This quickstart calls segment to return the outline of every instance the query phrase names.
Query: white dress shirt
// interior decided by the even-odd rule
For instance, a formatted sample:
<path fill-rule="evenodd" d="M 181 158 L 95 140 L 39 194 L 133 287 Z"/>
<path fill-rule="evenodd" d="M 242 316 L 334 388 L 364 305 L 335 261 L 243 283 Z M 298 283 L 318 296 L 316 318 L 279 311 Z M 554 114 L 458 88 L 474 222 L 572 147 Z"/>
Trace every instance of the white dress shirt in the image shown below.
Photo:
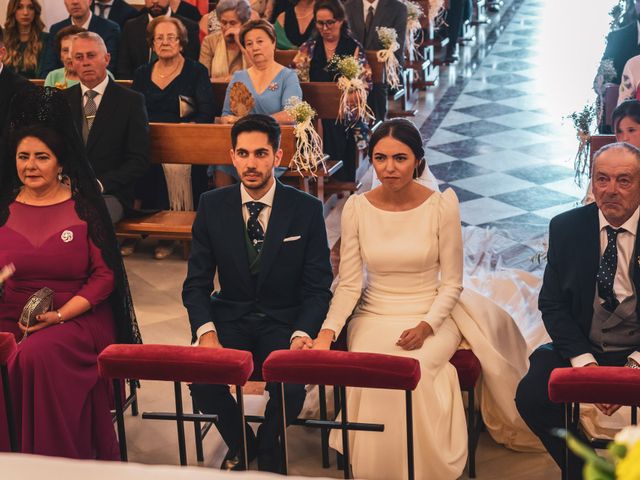
<path fill-rule="evenodd" d="M 71 20 L 72 25 L 76 25 L 85 29 L 85 30 L 89 30 L 89 25 L 91 21 L 93 14 L 90 8 L 89 11 L 89 16 L 87 20 L 84 24 L 80 25 L 77 25 L 72 17 Z"/>
<path fill-rule="evenodd" d="M 363 0 L 363 19 L 365 23 L 365 27 L 366 25 L 366 20 L 368 13 L 370 7 L 373 7 L 374 16 L 379 2 L 379 0 L 374 0 L 376 1 L 371 2 L 367 0 Z"/>
<path fill-rule="evenodd" d="M 98 110 L 103 97 L 107 86 L 109 81 L 109 77 L 110 76 L 106 75 L 102 82 L 101 82 L 93 88 L 91 89 L 82 83 L 80 85 L 82 96 L 82 102 L 83 108 L 86 104 L 87 100 L 86 92 L 89 90 L 92 90 L 98 94 L 94 97 L 94 101 L 96 105 L 96 109 Z"/>
<path fill-rule="evenodd" d="M 247 206 L 248 202 L 259 202 L 265 205 L 260 212 L 258 216 L 258 223 L 262 226 L 265 236 L 266 234 L 276 190 L 276 182 L 274 181 L 272 185 L 265 195 L 259 199 L 253 199 L 243 184 L 240 184 L 240 188 L 242 207 L 242 213 L 245 226 L 250 216 L 249 210 Z M 208 322 L 197 329 L 196 336 L 199 342 L 200 337 L 206 333 L 213 331 L 215 332 L 215 327 L 213 322 Z M 308 333 L 298 330 L 291 335 L 291 341 L 296 337 L 309 337 Z"/>
<path fill-rule="evenodd" d="M 635 247 L 638 223 L 640 216 L 640 206 L 629 219 L 621 226 L 618 234 L 616 243 L 618 252 L 617 268 L 614 280 L 613 290 L 617 300 L 621 302 L 627 298 L 633 296 L 634 292 L 630 270 L 631 262 Z M 608 240 L 606 229 L 610 224 L 599 209 L 600 247 L 600 257 L 602 257 L 607 246 Z M 572 367 L 581 367 L 591 363 L 597 363 L 594 357 L 591 353 L 586 353 L 570 359 Z M 635 351 L 628 357 L 640 364 L 640 352 Z"/>

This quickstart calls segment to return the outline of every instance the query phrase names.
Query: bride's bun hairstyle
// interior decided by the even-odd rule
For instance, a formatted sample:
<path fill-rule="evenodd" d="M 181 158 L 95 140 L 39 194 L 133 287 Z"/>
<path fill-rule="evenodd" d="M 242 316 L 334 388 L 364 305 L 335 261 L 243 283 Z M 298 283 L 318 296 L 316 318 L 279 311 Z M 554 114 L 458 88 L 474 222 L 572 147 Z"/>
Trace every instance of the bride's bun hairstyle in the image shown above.
<path fill-rule="evenodd" d="M 404 144 L 411 149 L 417 161 L 413 176 L 414 179 L 421 176 L 426 166 L 425 154 L 421 134 L 413 122 L 403 118 L 395 118 L 383 122 L 373 133 L 370 138 L 368 152 L 370 163 L 373 157 L 373 152 L 377 143 L 383 138 L 390 137 Z"/>

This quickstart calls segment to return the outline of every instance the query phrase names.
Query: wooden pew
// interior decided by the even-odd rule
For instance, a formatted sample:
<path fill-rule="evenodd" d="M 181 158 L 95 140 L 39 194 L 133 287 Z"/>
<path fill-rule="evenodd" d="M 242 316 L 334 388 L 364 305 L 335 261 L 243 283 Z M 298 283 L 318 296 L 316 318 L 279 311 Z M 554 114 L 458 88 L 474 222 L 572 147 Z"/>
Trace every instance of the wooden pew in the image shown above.
<path fill-rule="evenodd" d="M 592 161 L 595 153 L 602 147 L 609 144 L 617 141 L 615 135 L 600 135 L 596 134 L 591 136 L 590 145 L 590 160 Z"/>
<path fill-rule="evenodd" d="M 231 164 L 230 154 L 231 146 L 231 125 L 199 124 L 180 124 L 150 123 L 151 162 L 155 164 L 226 165 Z M 164 239 L 187 241 L 191 240 L 191 229 L 196 212 L 162 211 L 145 217 L 133 219 L 125 219 L 116 224 L 116 231 L 119 236 L 152 236 Z M 281 148 L 283 149 L 283 160 L 281 165 L 288 166 L 295 151 L 295 139 L 292 126 L 282 126 Z"/>
<path fill-rule="evenodd" d="M 291 66 L 294 58 L 298 52 L 298 50 L 276 50 L 275 55 L 275 61 L 280 64 L 287 67 Z"/>
<path fill-rule="evenodd" d="M 415 116 L 418 112 L 414 109 L 408 109 L 412 78 L 407 69 L 403 69 L 401 75 L 404 85 L 393 93 L 392 100 L 401 102 L 401 110 L 393 110 L 389 109 L 387 113 L 388 118 Z M 373 83 L 385 83 L 385 66 L 384 62 L 380 62 L 377 57 L 377 51 L 365 51 L 367 61 L 371 67 Z"/>

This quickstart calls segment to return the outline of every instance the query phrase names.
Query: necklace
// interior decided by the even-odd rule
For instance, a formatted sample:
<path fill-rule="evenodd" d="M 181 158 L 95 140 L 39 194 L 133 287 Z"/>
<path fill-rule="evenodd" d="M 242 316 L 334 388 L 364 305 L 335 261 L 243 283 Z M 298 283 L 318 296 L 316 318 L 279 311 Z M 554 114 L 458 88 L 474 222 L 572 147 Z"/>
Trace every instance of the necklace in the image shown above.
<path fill-rule="evenodd" d="M 157 73 L 159 77 L 163 79 L 173 75 L 179 67 L 181 62 L 179 60 L 176 64 L 176 65 L 169 73 L 165 74 L 160 73 L 159 69 L 155 72 Z"/>

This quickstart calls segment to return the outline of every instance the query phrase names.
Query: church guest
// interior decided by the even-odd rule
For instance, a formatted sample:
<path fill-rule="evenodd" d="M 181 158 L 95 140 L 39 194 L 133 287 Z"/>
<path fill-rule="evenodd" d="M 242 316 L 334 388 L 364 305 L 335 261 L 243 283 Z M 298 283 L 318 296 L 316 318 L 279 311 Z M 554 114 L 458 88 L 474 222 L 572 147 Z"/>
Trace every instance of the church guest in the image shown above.
<path fill-rule="evenodd" d="M 44 24 L 41 18 L 42 9 L 38 0 L 10 0 L 8 4 L 5 26 L 5 38 L 4 42 L 7 49 L 7 57 L 4 63 L 26 78 L 42 78 L 41 67 L 49 33 L 44 32 Z"/>

